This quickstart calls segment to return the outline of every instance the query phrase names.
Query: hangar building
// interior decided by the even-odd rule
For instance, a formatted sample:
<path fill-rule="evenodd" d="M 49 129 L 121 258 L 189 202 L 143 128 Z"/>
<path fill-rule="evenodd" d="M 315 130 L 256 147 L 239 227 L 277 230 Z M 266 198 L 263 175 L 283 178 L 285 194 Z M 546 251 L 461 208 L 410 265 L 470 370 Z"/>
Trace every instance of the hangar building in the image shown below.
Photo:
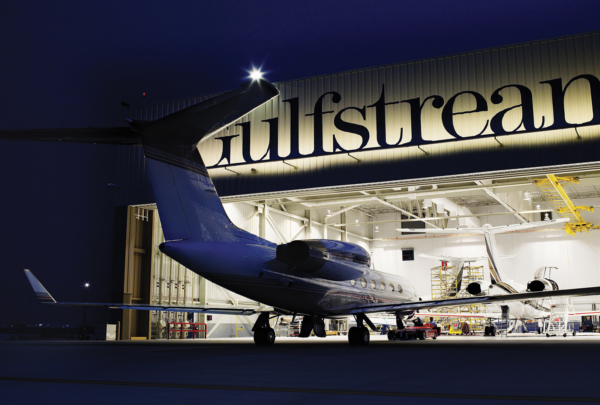
<path fill-rule="evenodd" d="M 486 256 L 485 245 L 480 235 L 433 235 L 403 233 L 400 228 L 497 226 L 563 217 L 572 218 L 568 225 L 498 235 L 499 249 L 510 277 L 524 285 L 533 279 L 534 271 L 542 266 L 555 267 L 551 277 L 564 289 L 600 285 L 600 234 L 595 226 L 600 223 L 600 215 L 592 209 L 600 205 L 600 31 L 583 34 L 274 83 L 281 94 L 234 123 L 202 140 L 198 147 L 231 220 L 241 228 L 279 244 L 298 239 L 335 239 L 359 244 L 372 254 L 373 268 L 410 278 L 423 298 L 437 295 L 431 272 L 440 262 L 418 256 L 422 254 L 450 256 Z M 115 202 L 123 214 L 113 217 L 122 224 L 124 260 L 122 290 L 124 302 L 153 303 L 259 305 L 216 286 L 161 254 L 157 247 L 164 240 L 140 146 L 119 146 Z M 166 338 L 165 322 L 193 320 L 185 313 L 140 313 L 123 310 L 120 337 Z M 254 319 L 224 315 L 194 315 L 193 321 L 207 324 L 209 337 L 249 336 Z M 210 95 L 124 109 L 121 118 L 151 121 L 216 96 Z M 596 308 L 593 297 L 574 301 L 579 308 Z M 489 279 L 486 262 L 481 262 L 483 278 Z"/>

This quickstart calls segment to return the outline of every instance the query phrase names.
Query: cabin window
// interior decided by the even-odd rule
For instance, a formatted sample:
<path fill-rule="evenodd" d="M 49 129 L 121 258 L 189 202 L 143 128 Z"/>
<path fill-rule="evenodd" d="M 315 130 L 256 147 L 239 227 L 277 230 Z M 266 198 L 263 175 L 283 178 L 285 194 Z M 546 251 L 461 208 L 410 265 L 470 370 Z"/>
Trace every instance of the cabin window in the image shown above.
<path fill-rule="evenodd" d="M 352 286 L 355 286 L 356 284 L 356 280 L 354 279 L 353 278 L 350 282 Z"/>
<path fill-rule="evenodd" d="M 363 277 L 360 278 L 361 286 L 364 288 L 366 288 L 367 284 L 367 282 L 365 278 Z"/>
<path fill-rule="evenodd" d="M 402 293 L 403 290 L 401 285 L 399 283 L 397 287 L 398 287 L 398 292 L 401 293 Z"/>
<path fill-rule="evenodd" d="M 385 291 L 386 289 L 386 284 L 384 282 L 380 282 L 380 287 L 382 291 Z"/>
<path fill-rule="evenodd" d="M 377 284 L 375 280 L 371 280 L 371 288 L 375 290 L 377 288 Z"/>
<path fill-rule="evenodd" d="M 389 283 L 390 291 L 393 291 L 391 292 L 395 291 L 394 285 L 391 283 Z"/>

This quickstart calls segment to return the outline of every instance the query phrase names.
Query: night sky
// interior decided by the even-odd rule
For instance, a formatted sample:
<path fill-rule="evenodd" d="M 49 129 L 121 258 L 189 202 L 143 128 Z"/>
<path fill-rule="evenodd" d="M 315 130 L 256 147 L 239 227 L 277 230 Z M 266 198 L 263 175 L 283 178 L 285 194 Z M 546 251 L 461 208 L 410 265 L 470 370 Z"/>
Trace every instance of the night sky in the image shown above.
<path fill-rule="evenodd" d="M 249 68 L 262 66 L 269 81 L 280 81 L 341 71 L 599 30 L 600 2 L 575 0 L 561 1 L 350 1 L 101 1 L 4 1 L 0 2 L 0 129 L 17 129 L 118 126 L 121 101 L 134 106 L 228 90 L 246 81 Z M 82 282 L 91 281 L 90 300 L 105 300 L 113 261 L 112 252 L 113 224 L 104 219 L 113 215 L 114 190 L 106 186 L 115 179 L 116 147 L 108 146 L 0 141 L 1 226 L 0 233 L 0 323 L 79 322 L 81 310 L 41 309 L 21 270 L 29 267 L 58 300 L 83 300 Z"/>

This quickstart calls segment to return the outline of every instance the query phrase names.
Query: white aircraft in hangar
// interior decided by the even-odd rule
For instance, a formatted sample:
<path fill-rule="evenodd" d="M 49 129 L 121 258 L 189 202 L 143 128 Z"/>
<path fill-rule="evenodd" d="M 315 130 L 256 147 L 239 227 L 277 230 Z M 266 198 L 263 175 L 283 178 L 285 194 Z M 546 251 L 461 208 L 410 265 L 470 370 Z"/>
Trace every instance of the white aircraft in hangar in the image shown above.
<path fill-rule="evenodd" d="M 404 232 L 420 232 L 442 234 L 480 234 L 484 236 L 488 257 L 456 257 L 422 254 L 418 256 L 455 264 L 457 273 L 457 288 L 453 295 L 457 294 L 461 288 L 463 273 L 465 264 L 482 260 L 486 260 L 489 265 L 491 283 L 482 280 L 469 283 L 465 289 L 471 296 L 510 295 L 530 292 L 559 291 L 559 286 L 555 281 L 549 278 L 554 267 L 541 267 L 536 270 L 531 281 L 525 286 L 512 280 L 508 280 L 500 264 L 501 259 L 513 257 L 499 255 L 495 238 L 497 234 L 552 225 L 568 222 L 569 218 L 560 218 L 555 220 L 525 223 L 493 227 L 489 223 L 477 228 L 451 228 L 439 229 L 435 228 L 407 229 L 403 228 L 398 230 Z M 514 328 L 518 327 L 518 322 L 547 318 L 551 313 L 550 303 L 539 300 L 512 301 L 498 304 L 491 304 L 485 305 L 489 312 L 476 314 L 454 313 L 418 312 L 422 316 L 472 318 L 505 318 L 515 319 Z M 598 315 L 600 311 L 584 311 L 582 312 L 570 312 L 569 316 Z"/>
<path fill-rule="evenodd" d="M 266 80 L 254 79 L 239 88 L 151 122 L 129 121 L 134 132 L 113 134 L 105 139 L 46 134 L 29 140 L 88 142 L 139 145 L 143 148 L 166 241 L 159 246 L 160 251 L 205 278 L 233 292 L 270 306 L 262 310 L 234 307 L 149 305 L 114 303 L 76 303 L 56 302 L 30 271 L 26 274 L 40 300 L 47 305 L 64 306 L 102 306 L 115 309 L 148 310 L 245 315 L 260 313 L 253 328 L 255 344 L 269 345 L 275 342 L 275 332 L 270 326 L 270 319 L 282 315 L 303 316 L 300 337 L 308 337 L 313 329 L 316 336 L 326 337 L 323 318 L 351 315 L 356 318 L 357 326 L 349 330 L 349 344 L 366 346 L 371 336 L 364 323 L 375 329 L 367 314 L 386 312 L 395 314 L 399 328 L 403 327 L 402 318 L 417 310 L 464 304 L 495 304 L 560 296 L 600 295 L 600 287 L 504 294 L 422 301 L 409 279 L 370 269 L 371 259 L 367 251 L 355 244 L 333 240 L 300 240 L 278 245 L 238 228 L 228 218 L 197 148 L 199 141 L 242 117 L 269 100 L 279 96 L 279 90 Z M 6 134 L 5 139 L 15 139 L 14 135 Z"/>

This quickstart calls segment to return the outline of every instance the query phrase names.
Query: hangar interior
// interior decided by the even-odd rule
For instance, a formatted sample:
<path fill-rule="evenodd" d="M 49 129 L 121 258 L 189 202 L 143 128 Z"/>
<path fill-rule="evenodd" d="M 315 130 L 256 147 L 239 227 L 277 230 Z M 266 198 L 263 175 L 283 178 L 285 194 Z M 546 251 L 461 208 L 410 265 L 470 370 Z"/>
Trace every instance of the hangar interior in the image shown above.
<path fill-rule="evenodd" d="M 492 179 L 439 179 L 381 185 L 360 185 L 353 188 L 291 192 L 255 198 L 234 197 L 222 199 L 227 213 L 234 224 L 243 229 L 278 244 L 300 239 L 330 239 L 346 241 L 361 245 L 371 253 L 373 269 L 410 278 L 423 300 L 436 295 L 432 288 L 432 269 L 440 265 L 440 261 L 418 256 L 424 254 L 458 257 L 487 256 L 482 235 L 444 235 L 402 234 L 400 228 L 441 227 L 476 227 L 487 223 L 496 226 L 535 221 L 566 216 L 565 212 L 557 212 L 563 204 L 553 199 L 556 195 L 535 182 L 549 178 L 538 172 L 520 174 L 514 173 Z M 501 255 L 514 256 L 502 260 L 509 279 L 525 285 L 533 279 L 534 271 L 542 266 L 557 267 L 551 276 L 562 289 L 600 284 L 600 233 L 593 229 L 568 236 L 564 225 L 500 234 L 497 240 Z M 161 253 L 157 247 L 164 239 L 155 204 L 129 207 L 130 226 L 149 226 L 151 244 L 147 251 L 152 253 L 151 267 L 152 279 L 148 280 L 152 304 L 260 305 L 206 280 Z M 166 322 L 194 322 L 207 323 L 207 337 L 248 337 L 256 316 L 213 315 L 153 312 L 143 329 L 129 331 L 129 336 L 151 332 L 151 338 L 167 338 Z M 558 174 L 555 167 L 553 172 L 562 182 L 568 198 L 575 206 L 589 208 L 580 214 L 589 225 L 600 224 L 600 213 L 592 211 L 600 205 L 600 171 L 566 171 Z M 576 310 L 593 310 L 600 301 L 593 296 L 573 299 Z M 330 333 L 345 332 L 345 326 L 327 322 Z M 482 275 L 486 281 L 491 281 L 485 260 L 473 264 L 483 267 Z M 277 332 L 284 336 L 294 332 L 287 325 Z M 143 256 L 145 249 L 137 248 L 133 254 Z M 127 338 L 128 325 L 124 322 L 123 329 Z M 180 334 L 172 331 L 171 338 L 178 338 Z M 144 295 L 139 291 L 134 298 L 139 299 Z M 144 244 L 137 230 L 138 243 Z"/>
<path fill-rule="evenodd" d="M 459 257 L 488 256 L 482 235 L 427 235 L 401 232 L 400 228 L 469 228 L 489 224 L 497 226 L 569 217 L 568 226 L 529 229 L 498 235 L 497 242 L 502 262 L 507 277 L 526 286 L 540 266 L 553 267 L 551 277 L 563 289 L 600 285 L 600 216 L 593 208 L 600 205 L 600 32 L 591 33 L 500 47 L 436 58 L 362 69 L 277 83 L 280 94 L 233 123 L 228 123 L 200 141 L 198 148 L 232 223 L 243 229 L 280 245 L 298 239 L 332 239 L 356 243 L 371 253 L 373 269 L 410 278 L 422 299 L 437 298 L 431 271 L 441 262 L 418 256 L 423 254 Z M 151 195 L 141 147 L 120 146 L 120 161 L 116 176 L 122 190 L 114 204 L 128 206 L 124 302 L 196 304 L 260 305 L 206 281 L 161 254 L 157 247 L 163 240 L 159 218 Z M 147 316 L 124 311 L 122 337 L 166 338 L 166 321 L 207 323 L 207 337 L 249 336 L 255 318 L 224 315 L 193 315 L 155 312 Z M 220 95 L 211 95 L 125 109 L 122 118 L 152 121 Z M 576 298 L 573 303 L 582 310 L 595 309 L 595 298 Z M 476 263 L 478 276 L 490 280 L 487 262 Z M 365 289 L 392 288 L 365 283 Z M 341 325 L 327 321 L 331 333 Z"/>

